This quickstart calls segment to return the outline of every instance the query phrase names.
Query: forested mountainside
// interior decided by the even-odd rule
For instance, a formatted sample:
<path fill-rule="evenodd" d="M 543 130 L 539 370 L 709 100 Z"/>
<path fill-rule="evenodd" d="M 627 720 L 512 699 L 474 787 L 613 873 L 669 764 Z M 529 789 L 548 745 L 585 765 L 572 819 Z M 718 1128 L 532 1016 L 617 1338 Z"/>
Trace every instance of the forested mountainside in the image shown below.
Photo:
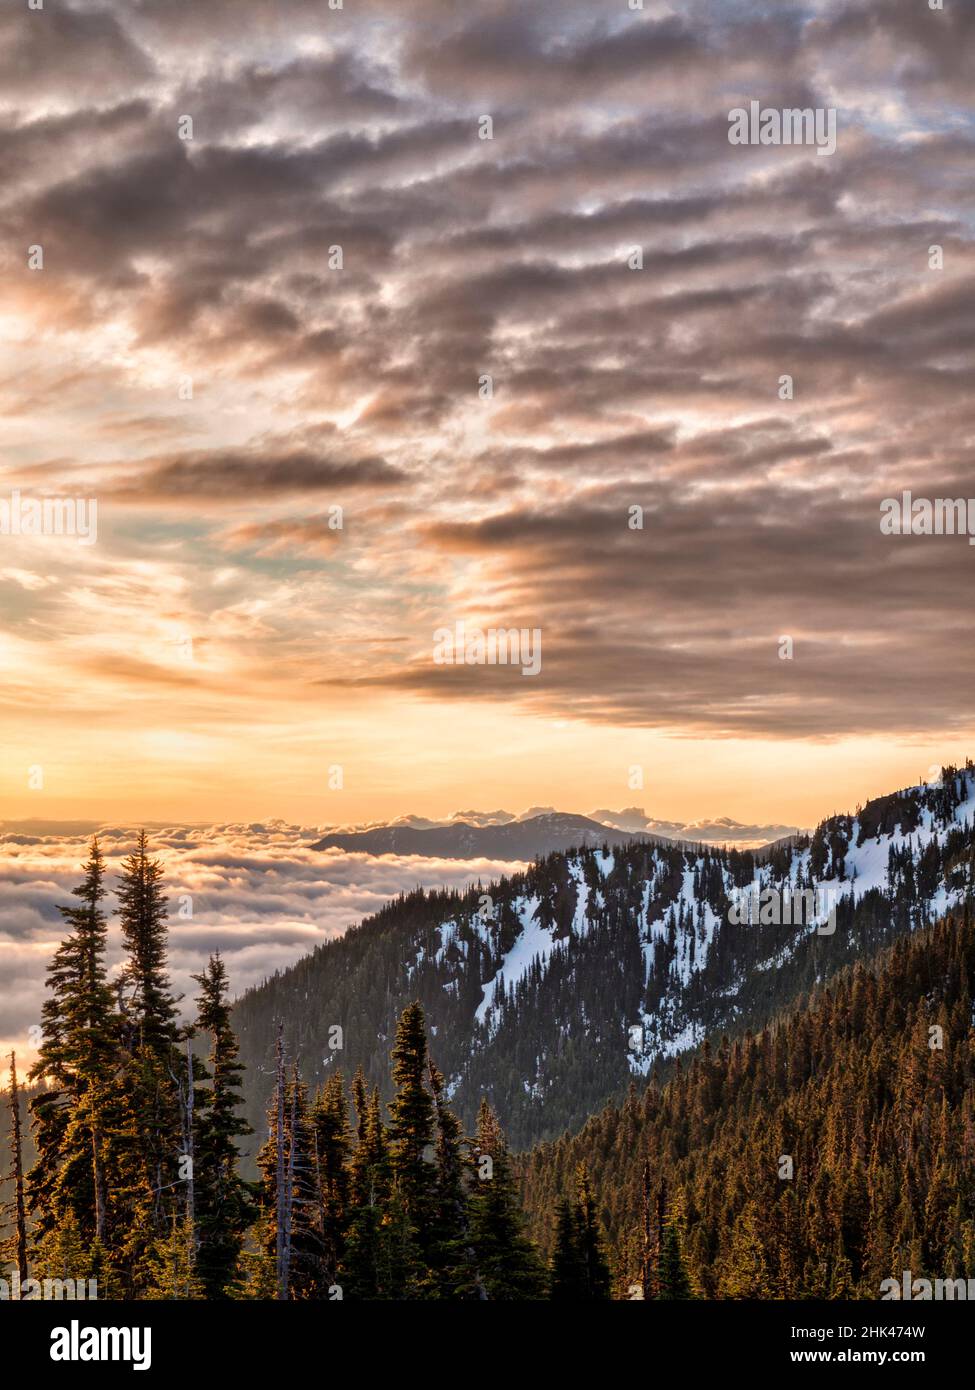
<path fill-rule="evenodd" d="M 589 1120 L 579 1134 L 539 1146 L 519 1162 L 525 1204 L 542 1249 L 553 1247 L 561 1200 L 575 1191 L 579 1164 L 585 1165 L 608 1242 L 620 1297 L 639 1286 L 647 1297 L 674 1296 L 675 1287 L 704 1298 L 880 1298 L 885 1279 L 955 1279 L 975 1276 L 975 1032 L 972 1009 L 975 919 L 967 906 L 961 916 L 897 941 L 868 966 L 850 967 L 796 1011 L 756 1036 L 701 1047 L 662 1088 L 655 1081 Z"/>
<path fill-rule="evenodd" d="M 431 1052 L 446 1078 L 451 1103 L 470 1126 L 482 1095 L 490 1099 L 516 1148 L 577 1128 L 609 1099 L 622 1096 L 631 1078 L 648 1074 L 656 1058 L 672 1056 L 708 1037 L 761 1028 L 784 1007 L 837 971 L 971 900 L 975 878 L 975 767 L 961 769 L 946 768 L 938 783 L 910 788 L 824 821 L 812 835 L 759 854 L 638 842 L 614 848 L 584 848 L 548 856 L 520 873 L 466 893 L 414 891 L 244 996 L 233 1011 L 247 1073 L 247 1119 L 262 1130 L 276 1026 L 283 1021 L 289 1054 L 299 1056 L 306 1080 L 315 1084 L 340 1067 L 348 1074 L 361 1065 L 368 1082 L 391 1094 L 388 1052 L 396 1017 L 409 1000 L 421 1000 L 429 1023 Z M 764 898 L 811 891 L 834 906 L 831 923 L 770 921 Z M 762 910 L 744 922 L 731 920 L 736 893 L 752 885 L 762 893 Z"/>

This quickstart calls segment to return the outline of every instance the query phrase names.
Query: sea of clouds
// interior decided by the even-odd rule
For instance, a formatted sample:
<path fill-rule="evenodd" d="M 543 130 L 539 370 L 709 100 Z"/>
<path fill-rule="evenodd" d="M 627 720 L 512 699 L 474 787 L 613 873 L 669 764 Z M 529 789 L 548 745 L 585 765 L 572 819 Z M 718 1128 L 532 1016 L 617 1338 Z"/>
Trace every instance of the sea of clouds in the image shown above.
<path fill-rule="evenodd" d="M 170 964 L 176 993 L 184 995 L 183 1008 L 191 1009 L 196 987 L 191 980 L 216 948 L 224 954 L 234 994 L 239 994 L 379 909 L 390 897 L 413 887 L 457 887 L 517 870 L 519 864 L 481 859 L 462 861 L 311 850 L 322 828 L 303 828 L 278 821 L 265 823 L 151 827 L 152 852 L 163 862 L 170 903 Z M 9 824 L 0 830 L 0 1048 L 4 1054 L 14 1049 L 25 1062 L 32 1056 L 31 1027 L 39 1023 L 47 961 L 64 933 L 58 906 L 71 903 L 93 827 L 16 827 Z M 135 848 L 135 830 L 109 824 L 96 827 L 107 860 L 109 889 L 113 889 L 123 860 Z M 109 961 L 114 973 L 123 957 L 112 892 L 103 904 L 111 915 Z M 188 896 L 193 916 L 182 916 L 180 909 Z"/>

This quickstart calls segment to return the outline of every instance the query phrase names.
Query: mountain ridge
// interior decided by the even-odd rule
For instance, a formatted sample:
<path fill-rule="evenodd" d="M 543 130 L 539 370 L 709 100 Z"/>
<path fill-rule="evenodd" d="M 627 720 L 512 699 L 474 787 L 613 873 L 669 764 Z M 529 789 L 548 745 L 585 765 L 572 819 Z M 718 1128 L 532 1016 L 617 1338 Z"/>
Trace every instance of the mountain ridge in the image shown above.
<path fill-rule="evenodd" d="M 481 826 L 460 820 L 448 826 L 417 827 L 402 825 L 384 826 L 365 831 L 328 834 L 310 847 L 314 850 L 340 849 L 346 852 L 361 852 L 373 854 L 419 855 L 446 858 L 479 858 L 524 861 L 559 850 L 599 844 L 620 845 L 640 838 L 659 843 L 673 843 L 664 837 L 614 829 L 579 814 L 550 812 L 527 819 Z"/>
<path fill-rule="evenodd" d="M 773 824 L 749 825 L 724 817 L 685 822 L 649 818 L 639 806 L 614 811 L 605 807 L 587 814 L 559 811 L 551 807 L 533 807 L 522 813 L 465 811 L 438 820 L 412 815 L 399 816 L 393 821 L 331 827 L 311 847 L 320 851 L 332 848 L 374 854 L 411 854 L 455 858 L 529 859 L 533 856 L 586 843 L 622 843 L 633 836 L 668 842 L 728 844 L 737 848 L 755 848 L 803 832 L 799 827 Z"/>
<path fill-rule="evenodd" d="M 300 1057 L 308 1082 L 360 1067 L 387 1095 L 391 1084 L 383 1056 L 397 1010 L 414 997 L 422 1001 L 431 1025 L 431 1048 L 461 1115 L 469 1124 L 482 1094 L 492 1100 L 517 1147 L 572 1129 L 656 1065 L 712 1036 L 754 1029 L 836 971 L 971 899 L 975 877 L 975 767 L 946 768 L 941 781 L 888 793 L 851 814 L 828 817 L 813 832 L 757 853 L 637 839 L 617 846 L 584 846 L 542 857 L 526 869 L 463 892 L 405 893 L 364 922 L 243 996 L 234 1011 L 250 1075 L 267 1066 L 276 1023 L 283 1020 L 289 1052 Z M 734 896 L 752 890 L 782 897 L 810 892 L 832 895 L 836 929 L 827 935 L 811 923 L 732 921 Z M 262 1123 L 262 1098 L 250 1096 L 249 1119 Z M 329 1047 L 330 1030 L 341 1029 L 342 1049 Z"/>

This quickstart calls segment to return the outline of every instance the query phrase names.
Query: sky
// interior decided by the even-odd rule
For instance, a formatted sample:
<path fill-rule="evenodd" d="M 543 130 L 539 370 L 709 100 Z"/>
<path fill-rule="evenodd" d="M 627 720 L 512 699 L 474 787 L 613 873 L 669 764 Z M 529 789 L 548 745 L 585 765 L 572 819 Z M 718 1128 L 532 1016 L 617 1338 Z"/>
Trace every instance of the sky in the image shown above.
<path fill-rule="evenodd" d="M 888 496 L 967 497 L 973 487 L 973 7 L 956 0 L 834 0 L 626 5 L 625 0 L 346 0 L 341 10 L 305 0 L 116 0 L 47 4 L 6 6 L 0 24 L 0 495 L 97 503 L 97 535 L 0 535 L 0 818 L 148 823 L 326 826 L 483 807 L 644 807 L 652 817 L 808 825 L 973 753 L 971 590 L 975 553 L 962 536 L 882 535 L 879 504 Z M 729 111 L 750 103 L 837 111 L 837 148 L 731 145 Z M 540 669 L 435 661 L 436 631 L 460 623 L 540 634 Z"/>

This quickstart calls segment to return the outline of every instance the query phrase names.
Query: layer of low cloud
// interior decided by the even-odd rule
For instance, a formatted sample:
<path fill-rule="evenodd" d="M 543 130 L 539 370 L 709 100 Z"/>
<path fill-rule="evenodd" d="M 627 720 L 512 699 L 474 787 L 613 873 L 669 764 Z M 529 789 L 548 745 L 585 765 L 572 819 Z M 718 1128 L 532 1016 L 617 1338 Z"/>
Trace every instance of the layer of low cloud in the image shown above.
<path fill-rule="evenodd" d="M 151 848 L 163 861 L 170 911 L 169 959 L 175 991 L 183 997 L 183 1013 L 191 1012 L 197 989 L 192 980 L 216 949 L 224 955 L 233 992 L 238 995 L 378 910 L 390 898 L 416 887 L 458 887 L 512 872 L 513 864 L 479 860 L 468 861 L 311 851 L 310 845 L 322 832 L 277 822 L 268 824 L 152 827 Z M 131 828 L 108 825 L 67 828 L 38 824 L 0 829 L 0 956 L 4 974 L 0 991 L 0 1050 L 31 1054 L 31 1028 L 39 1025 L 46 965 L 65 928 L 57 906 L 70 904 L 86 856 L 87 834 L 96 830 L 108 863 L 108 886 L 113 889 L 124 857 L 135 847 Z M 123 958 L 112 893 L 104 904 L 111 917 L 109 960 L 114 973 Z"/>

